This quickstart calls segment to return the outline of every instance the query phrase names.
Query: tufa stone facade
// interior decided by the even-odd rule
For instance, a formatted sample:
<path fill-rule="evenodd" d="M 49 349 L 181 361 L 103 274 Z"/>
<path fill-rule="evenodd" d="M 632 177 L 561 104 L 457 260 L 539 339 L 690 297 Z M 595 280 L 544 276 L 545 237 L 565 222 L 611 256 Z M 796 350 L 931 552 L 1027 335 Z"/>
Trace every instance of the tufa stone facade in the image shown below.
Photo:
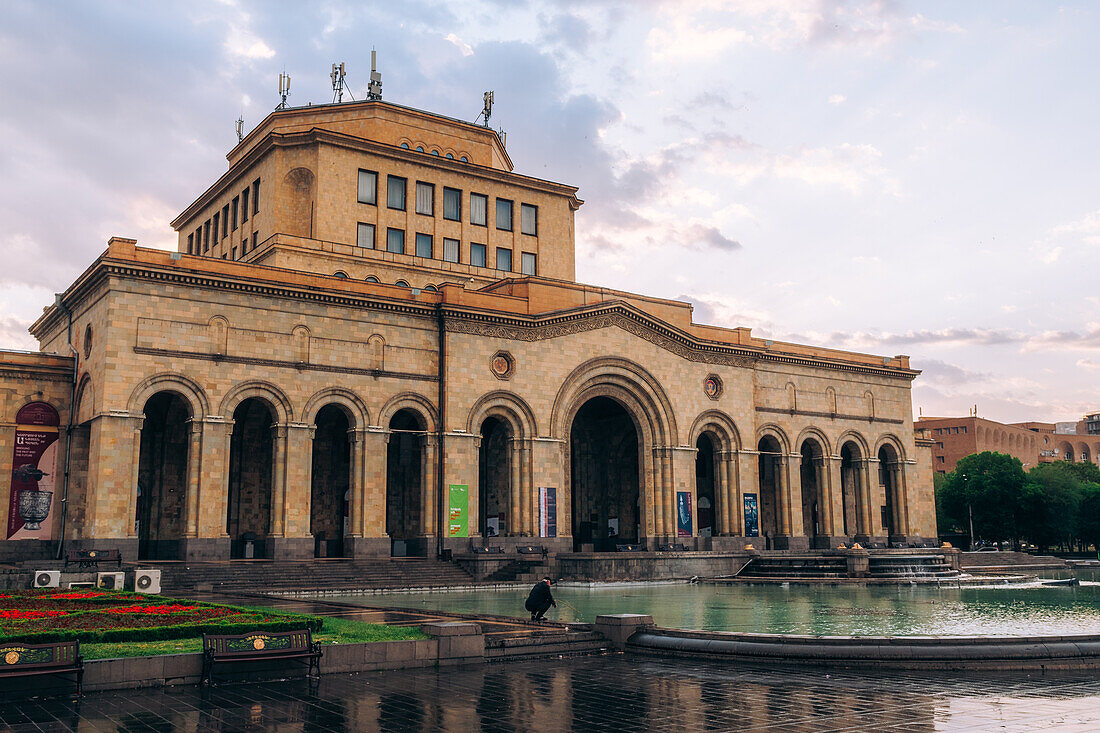
<path fill-rule="evenodd" d="M 552 552 L 609 551 L 621 545 L 683 544 L 701 550 L 830 548 L 849 542 L 923 544 L 937 537 L 928 442 L 913 433 L 910 361 L 758 339 L 746 328 L 727 329 L 693 323 L 691 304 L 574 283 L 574 213 L 581 204 L 573 187 L 516 174 L 497 135 L 483 127 L 374 100 L 274 112 L 229 154 L 229 170 L 175 219 L 179 252 L 154 251 L 118 237 L 32 326 L 43 354 L 0 353 L 0 448 L 10 454 L 11 417 L 28 401 L 56 404 L 69 448 L 64 537 L 68 546 L 119 546 L 128 557 L 196 559 L 419 556 L 486 545 L 543 545 Z"/>

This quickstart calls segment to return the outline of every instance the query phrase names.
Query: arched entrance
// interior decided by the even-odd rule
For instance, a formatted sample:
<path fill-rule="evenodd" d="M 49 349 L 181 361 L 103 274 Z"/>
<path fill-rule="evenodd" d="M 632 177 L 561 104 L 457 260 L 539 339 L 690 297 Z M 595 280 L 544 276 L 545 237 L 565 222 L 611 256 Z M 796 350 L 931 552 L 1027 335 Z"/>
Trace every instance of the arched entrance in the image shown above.
<path fill-rule="evenodd" d="M 810 539 L 811 547 L 820 548 L 828 548 L 828 530 L 826 526 L 827 502 L 822 485 L 824 452 L 819 442 L 811 438 L 804 440 L 800 448 L 801 457 L 800 474 L 803 533 Z"/>
<path fill-rule="evenodd" d="M 409 409 L 401 409 L 394 414 L 389 423 L 390 434 L 387 449 L 386 501 L 386 531 L 391 540 L 391 554 L 396 557 L 411 556 L 426 556 L 428 544 L 422 529 L 424 525 L 423 516 L 424 438 L 426 434 L 426 427 L 417 413 Z"/>
<path fill-rule="evenodd" d="M 716 524 L 717 448 L 717 442 L 712 433 L 704 432 L 699 437 L 696 443 L 696 497 L 698 520 L 698 536 L 703 537 L 712 537 L 718 534 Z"/>
<path fill-rule="evenodd" d="M 766 435 L 758 442 L 759 510 L 759 531 L 764 540 L 766 549 L 776 549 L 776 537 L 783 534 L 782 518 L 783 506 L 782 497 L 784 477 L 782 473 L 783 467 L 783 452 L 781 444 L 774 436 Z"/>
<path fill-rule="evenodd" d="M 519 534 L 520 528 L 511 526 L 508 509 L 511 505 L 511 479 L 513 455 L 511 450 L 512 430 L 508 423 L 500 418 L 490 416 L 483 421 L 480 429 L 481 439 L 479 450 L 479 483 L 480 531 L 484 539 Z"/>
<path fill-rule="evenodd" d="M 165 391 L 155 394 L 145 403 L 140 442 L 138 479 L 135 525 L 138 539 L 138 560 L 175 560 L 181 557 L 180 541 L 186 530 L 191 410 L 186 401 L 177 393 Z"/>
<path fill-rule="evenodd" d="M 618 544 L 637 544 L 640 538 L 639 513 L 640 480 L 639 439 L 637 428 L 631 416 L 621 404 L 612 398 L 602 396 L 590 398 L 576 413 L 570 431 L 572 527 L 575 550 L 613 551 Z"/>
<path fill-rule="evenodd" d="M 841 477 L 844 533 L 850 540 L 859 535 L 864 534 L 863 523 L 861 516 L 861 498 L 863 493 L 861 471 L 862 454 L 856 443 L 848 442 L 841 447 Z"/>
<path fill-rule="evenodd" d="M 316 418 L 312 454 L 310 529 L 313 536 L 316 557 L 339 557 L 344 555 L 343 539 L 347 529 L 351 479 L 351 450 L 350 435 L 351 423 L 345 411 L 340 406 L 329 404 L 320 409 Z"/>
<path fill-rule="evenodd" d="M 261 558 L 270 556 L 269 535 L 271 530 L 274 448 L 276 413 L 268 402 L 256 397 L 243 400 L 234 411 L 233 418 L 234 422 L 230 446 L 228 510 L 227 515 L 227 532 L 231 540 L 230 558 Z"/>
<path fill-rule="evenodd" d="M 906 509 L 900 493 L 899 479 L 900 467 L 899 457 L 895 449 L 889 445 L 884 445 L 878 450 L 879 470 L 879 483 L 884 495 L 884 503 L 881 509 L 882 513 L 882 524 L 887 534 L 888 542 L 904 542 L 906 529 L 903 513 Z"/>

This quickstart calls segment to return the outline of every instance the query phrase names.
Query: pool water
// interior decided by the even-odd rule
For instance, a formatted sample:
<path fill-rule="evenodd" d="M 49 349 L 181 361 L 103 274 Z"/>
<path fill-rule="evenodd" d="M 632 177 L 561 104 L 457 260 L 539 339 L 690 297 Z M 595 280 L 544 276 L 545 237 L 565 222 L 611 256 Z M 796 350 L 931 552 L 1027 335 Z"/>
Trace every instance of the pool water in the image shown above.
<path fill-rule="evenodd" d="M 1100 634 L 1100 583 L 1087 582 L 1075 587 L 1053 587 L 1036 584 L 967 588 L 911 586 L 808 586 L 649 584 L 558 585 L 553 592 L 559 606 L 548 613 L 548 619 L 563 622 L 592 622 L 601 613 L 650 613 L 658 625 L 673 628 L 746 632 L 868 636 L 953 635 L 1020 635 Z M 468 591 L 325 597 L 350 604 L 523 617 L 527 588 Z"/>

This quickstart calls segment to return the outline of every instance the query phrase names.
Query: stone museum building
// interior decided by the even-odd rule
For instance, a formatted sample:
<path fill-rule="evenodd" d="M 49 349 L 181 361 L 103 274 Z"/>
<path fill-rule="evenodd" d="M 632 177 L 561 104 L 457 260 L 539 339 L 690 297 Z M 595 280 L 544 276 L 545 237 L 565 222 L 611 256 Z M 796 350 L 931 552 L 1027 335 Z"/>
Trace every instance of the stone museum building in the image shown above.
<path fill-rule="evenodd" d="M 274 110 L 228 154 L 228 169 L 173 220 L 179 251 L 148 249 L 118 236 L 30 327 L 42 353 L 0 352 L 0 500 L 9 512 L 0 559 L 49 557 L 64 548 L 118 547 L 127 560 L 427 556 L 485 546 L 541 545 L 556 553 L 651 549 L 673 542 L 694 550 L 827 549 L 849 542 L 922 545 L 936 540 L 930 442 L 914 432 L 909 358 L 875 356 L 757 338 L 748 329 L 695 324 L 690 304 L 575 282 L 574 214 L 583 203 L 575 187 L 516 173 L 499 134 L 485 127 L 377 100 Z"/>

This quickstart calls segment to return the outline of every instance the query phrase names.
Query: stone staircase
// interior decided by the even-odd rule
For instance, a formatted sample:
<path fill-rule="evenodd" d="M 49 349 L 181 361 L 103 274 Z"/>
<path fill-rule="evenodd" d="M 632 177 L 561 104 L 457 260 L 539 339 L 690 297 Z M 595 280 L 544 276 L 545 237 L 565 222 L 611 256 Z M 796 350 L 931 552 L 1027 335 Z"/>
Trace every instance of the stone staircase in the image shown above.
<path fill-rule="evenodd" d="M 736 577 L 781 580 L 815 580 L 842 579 L 850 577 L 847 559 L 843 555 L 790 553 L 786 554 L 764 555 L 755 557 L 743 567 Z M 958 575 L 942 554 L 934 553 L 919 554 L 887 552 L 877 553 L 872 552 L 868 559 L 869 564 L 865 580 L 892 580 L 950 578 Z"/>
<path fill-rule="evenodd" d="M 555 577 L 552 566 L 549 562 L 529 560 L 513 560 L 513 561 L 489 574 L 482 581 L 488 583 L 506 583 L 515 582 L 519 583 L 528 582 L 533 583 L 545 576 Z"/>
<path fill-rule="evenodd" d="M 239 561 L 211 563 L 143 563 L 144 566 L 161 568 L 162 585 L 166 592 L 197 590 L 220 592 L 227 591 L 243 591 L 272 593 L 346 589 L 351 590 L 445 587 L 475 585 L 473 578 L 457 565 L 432 559 L 415 559 L 404 558 L 370 562 L 338 559 L 303 561 Z"/>
<path fill-rule="evenodd" d="M 754 558 L 742 568 L 736 577 L 743 578 L 805 578 L 809 579 L 832 578 L 847 578 L 847 562 L 843 556 L 793 555 L 791 556 L 763 556 Z"/>
<path fill-rule="evenodd" d="M 1056 569 L 1069 567 L 1064 559 L 1052 556 L 1034 555 L 1022 552 L 1010 551 L 998 552 L 962 552 L 959 556 L 961 568 L 965 571 L 972 570 L 983 572 L 1005 570 L 1041 569 Z"/>

